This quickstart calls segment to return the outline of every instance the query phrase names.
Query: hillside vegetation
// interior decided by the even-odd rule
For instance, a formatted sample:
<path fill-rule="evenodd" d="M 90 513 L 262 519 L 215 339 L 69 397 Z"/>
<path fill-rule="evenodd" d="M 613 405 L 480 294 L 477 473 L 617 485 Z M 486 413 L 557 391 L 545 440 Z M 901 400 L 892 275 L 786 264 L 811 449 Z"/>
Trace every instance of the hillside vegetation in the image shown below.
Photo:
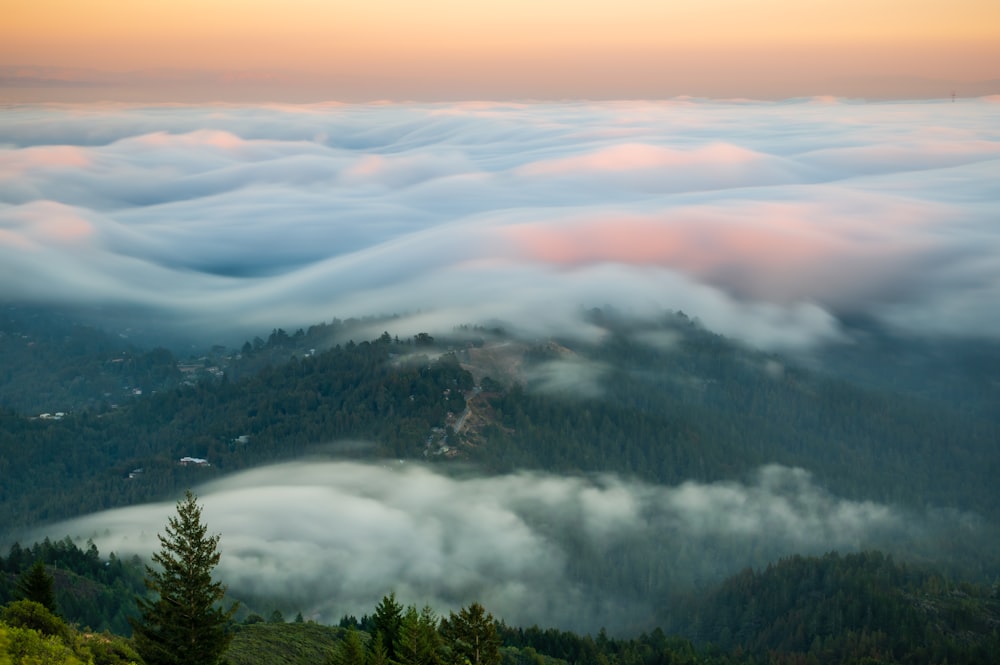
<path fill-rule="evenodd" d="M 472 609 L 439 614 L 432 608 L 403 607 L 390 596 L 363 617 L 345 616 L 336 627 L 302 620 L 301 616 L 288 623 L 275 611 L 268 621 L 253 611 L 229 626 L 234 638 L 225 658 L 233 665 L 291 665 L 387 662 L 376 654 L 394 639 L 397 649 L 393 661 L 401 665 L 449 665 L 455 662 L 455 621 L 463 620 L 497 637 L 497 664 L 565 664 L 652 665 L 659 663 L 747 664 L 834 663 L 849 665 L 889 663 L 975 665 L 992 662 L 1000 651 L 1000 596 L 996 590 L 967 583 L 950 582 L 930 569 L 905 566 L 876 551 L 855 554 L 787 558 L 761 570 L 745 570 L 677 609 L 675 624 L 634 636 L 582 635 L 550 627 L 515 627 L 483 614 L 483 622 Z M 111 632 L 95 633 L 83 619 L 85 584 L 67 584 L 66 576 L 56 576 L 61 618 L 25 601 L 10 600 L 0 612 L 0 661 L 108 665 L 141 663 L 127 637 Z M 54 572 L 93 559 L 93 550 L 84 551 L 63 543 L 18 548 L 19 555 L 37 555 L 62 562 L 47 567 Z M 106 611 L 134 612 L 134 603 L 118 577 L 110 585 L 95 566 L 81 576 L 114 596 L 120 606 Z M 19 558 L 0 558 L 11 579 Z M 378 634 L 395 625 L 391 638 Z M 386 612 L 399 619 L 387 621 Z"/>
<path fill-rule="evenodd" d="M 994 480 L 999 460 L 1000 421 L 995 411 L 981 406 L 992 393 L 960 403 L 931 399 L 911 381 L 894 390 L 864 386 L 812 370 L 780 357 L 744 349 L 679 315 L 666 316 L 659 327 L 636 331 L 603 312 L 592 315 L 607 334 L 599 344 L 553 340 L 527 344 L 485 331 L 463 331 L 463 338 L 436 341 L 426 334 L 400 341 L 387 333 L 372 341 L 345 341 L 317 351 L 352 329 L 339 323 L 289 335 L 279 330 L 219 362 L 215 373 L 157 392 L 147 390 L 112 409 L 104 406 L 70 412 L 60 419 L 42 419 L 9 409 L 0 409 L 0 472 L 7 480 L 0 489 L 0 522 L 8 529 L 163 497 L 217 475 L 324 450 L 324 445 L 347 439 L 368 444 L 345 454 L 364 457 L 477 462 L 486 473 L 528 468 L 554 472 L 615 472 L 658 483 L 736 479 L 765 463 L 809 469 L 821 484 L 839 495 L 902 505 L 971 510 L 994 521 L 999 517 Z M 974 394 L 982 373 L 965 380 L 947 379 Z M 491 348 L 505 348 L 501 361 L 482 362 Z M 207 460 L 208 466 L 179 466 L 182 456 Z M 652 336 L 670 340 L 666 348 L 646 342 Z"/>

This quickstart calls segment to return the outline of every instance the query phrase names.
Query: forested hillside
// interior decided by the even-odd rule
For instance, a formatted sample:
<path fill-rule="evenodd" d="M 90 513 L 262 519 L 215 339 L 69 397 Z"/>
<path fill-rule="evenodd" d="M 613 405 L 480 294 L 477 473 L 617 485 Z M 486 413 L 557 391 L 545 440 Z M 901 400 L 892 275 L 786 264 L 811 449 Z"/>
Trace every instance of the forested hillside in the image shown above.
<path fill-rule="evenodd" d="M 690 605 L 689 612 L 679 614 L 673 629 L 701 643 L 712 643 L 727 651 L 737 648 L 754 654 L 781 653 L 783 662 L 792 662 L 795 654 L 809 655 L 821 662 L 857 662 L 866 657 L 892 662 L 914 662 L 987 663 L 1000 654 L 1000 597 L 995 589 L 948 581 L 932 571 L 901 565 L 877 551 L 840 556 L 834 552 L 820 558 L 798 556 L 782 560 L 762 571 L 744 570 Z"/>
<path fill-rule="evenodd" d="M 184 379 L 173 353 L 163 348 L 142 349 L 131 342 L 126 333 L 112 334 L 100 328 L 82 323 L 68 314 L 45 308 L 22 306 L 0 307 L 0 405 L 27 415 L 54 414 L 88 409 L 98 409 L 129 400 L 137 395 L 176 386 Z"/>
<path fill-rule="evenodd" d="M 59 541 L 45 541 L 24 546 L 16 542 L 8 549 L 6 556 L 0 555 L 0 605 L 14 601 L 18 598 L 17 582 L 37 562 L 42 562 L 52 576 L 56 605 L 60 614 L 70 622 L 94 631 L 109 631 L 122 635 L 131 635 L 128 618 L 136 613 L 135 595 L 144 593 L 142 562 L 137 558 L 122 560 L 113 553 L 102 556 L 92 542 L 81 548 L 67 538 Z"/>
<path fill-rule="evenodd" d="M 225 658 L 235 665 L 289 665 L 393 662 L 402 665 L 440 665 L 474 661 L 485 665 L 562 664 L 654 665 L 658 663 L 747 664 L 835 663 L 847 665 L 889 663 L 975 665 L 993 662 L 1000 651 L 1000 597 L 996 589 L 948 580 L 930 569 L 907 567 L 876 551 L 845 555 L 830 553 L 821 557 L 791 557 L 761 570 L 747 569 L 673 609 L 671 623 L 634 636 L 584 635 L 549 626 L 514 626 L 493 617 L 478 603 L 458 610 L 401 605 L 391 593 L 361 618 L 346 614 L 336 626 L 317 624 L 298 615 L 292 620 L 262 608 L 245 608 L 228 629 L 234 637 Z M 18 547 L 0 559 L 0 593 L 0 656 L 43 658 L 46 663 L 93 662 L 97 665 L 141 662 L 127 638 L 131 631 L 117 626 L 123 615 L 134 616 L 139 567 L 65 541 Z M 56 582 L 58 618 L 15 600 L 14 582 L 29 564 L 25 561 L 45 561 Z M 476 660 L 464 661 L 459 657 L 475 638 L 494 645 Z M 106 607 L 96 605 L 94 588 L 111 600 Z M 94 634 L 109 624 L 111 633 Z"/>
<path fill-rule="evenodd" d="M 660 328 L 636 331 L 604 315 L 599 320 L 608 334 L 599 345 L 540 345 L 526 358 L 526 374 L 536 378 L 490 399 L 497 424 L 486 432 L 490 442 L 475 452 L 491 466 L 508 469 L 528 467 L 562 471 L 617 471 L 664 483 L 737 477 L 760 464 L 777 463 L 810 469 L 826 487 L 844 496 L 915 506 L 960 507 L 998 518 L 994 476 L 1000 463 L 1000 425 L 995 410 L 987 408 L 988 391 L 975 404 L 934 401 L 919 395 L 915 384 L 902 382 L 896 391 L 860 385 L 813 370 L 779 356 L 749 351 L 705 330 L 683 316 L 668 317 Z M 673 334 L 667 351 L 641 341 L 643 334 Z M 553 391 L 550 377 L 561 372 L 572 379 Z M 968 381 L 951 380 L 970 389 Z"/>
<path fill-rule="evenodd" d="M 431 429 L 445 426 L 449 415 L 461 412 L 465 406 L 462 391 L 471 388 L 471 378 L 450 354 L 432 360 L 424 346 L 392 342 L 387 337 L 370 343 L 349 344 L 318 355 L 267 368 L 240 381 L 205 381 L 138 398 L 118 409 L 103 412 L 86 410 L 57 419 L 28 418 L 9 410 L 0 411 L 0 474 L 9 479 L 0 490 L 0 522 L 8 526 L 26 525 L 165 496 L 177 488 L 201 482 L 222 473 L 316 451 L 318 446 L 345 439 L 376 442 L 365 454 L 394 457 L 422 457 Z M 208 461 L 204 464 L 178 464 L 182 457 Z"/>
<path fill-rule="evenodd" d="M 106 402 L 47 420 L 0 408 L 0 520 L 8 529 L 162 497 L 223 473 L 315 453 L 428 460 L 442 464 L 474 460 L 486 473 L 528 468 L 556 472 L 615 472 L 657 483 L 738 479 L 764 463 L 807 468 L 821 485 L 840 495 L 924 509 L 938 507 L 973 511 L 995 522 L 998 516 L 994 478 L 998 470 L 1000 427 L 995 411 L 973 404 L 931 399 L 902 378 L 898 390 L 856 384 L 779 356 L 748 350 L 708 331 L 681 314 L 665 316 L 659 325 L 636 329 L 608 312 L 594 311 L 590 323 L 605 331 L 600 343 L 548 339 L 524 344 L 497 331 L 463 330 L 447 341 L 424 335 L 400 340 L 387 333 L 371 341 L 342 340 L 351 329 L 336 322 L 289 335 L 280 330 L 246 343 L 240 352 L 216 358 L 219 370 L 156 392 L 147 391 L 111 408 Z M 948 377 L 951 386 L 985 381 L 981 373 Z M 483 362 L 492 349 L 502 348 L 509 357 Z M 207 464 L 178 464 L 182 456 L 205 460 Z"/>

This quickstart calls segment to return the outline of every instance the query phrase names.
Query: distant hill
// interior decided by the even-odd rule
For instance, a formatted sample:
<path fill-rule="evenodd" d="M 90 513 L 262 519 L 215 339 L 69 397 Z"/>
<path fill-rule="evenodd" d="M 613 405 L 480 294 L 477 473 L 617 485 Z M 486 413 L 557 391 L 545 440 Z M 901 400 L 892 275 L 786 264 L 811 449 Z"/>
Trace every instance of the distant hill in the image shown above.
<path fill-rule="evenodd" d="M 935 572 L 904 566 L 876 551 L 841 556 L 833 552 L 822 557 L 791 557 L 761 571 L 747 570 L 729 579 L 707 595 L 691 603 L 689 614 L 680 614 L 674 629 L 704 644 L 711 643 L 727 651 L 737 649 L 754 655 L 781 654 L 777 662 L 796 662 L 796 658 L 814 658 L 819 662 L 939 662 L 976 664 L 994 662 L 1000 651 L 1000 596 L 997 591 L 967 584 L 950 583 Z"/>

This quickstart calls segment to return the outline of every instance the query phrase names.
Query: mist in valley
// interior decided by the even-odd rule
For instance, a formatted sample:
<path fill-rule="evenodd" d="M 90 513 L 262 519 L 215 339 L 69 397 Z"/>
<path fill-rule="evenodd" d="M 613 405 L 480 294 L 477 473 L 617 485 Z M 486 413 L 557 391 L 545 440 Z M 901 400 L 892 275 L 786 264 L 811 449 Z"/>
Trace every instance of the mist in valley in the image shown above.
<path fill-rule="evenodd" d="M 613 475 L 567 476 L 525 472 L 486 477 L 467 469 L 456 473 L 401 460 L 377 464 L 314 459 L 257 468 L 197 488 L 210 532 L 221 534 L 219 576 L 233 597 L 247 599 L 262 612 L 273 608 L 332 624 L 342 616 L 369 614 L 382 596 L 394 591 L 401 601 L 444 611 L 478 601 L 510 625 L 536 625 L 596 633 L 602 626 L 616 635 L 631 635 L 669 623 L 672 614 L 685 612 L 685 601 L 747 566 L 760 567 L 788 555 L 881 548 L 904 560 L 927 562 L 944 555 L 942 542 L 954 537 L 984 543 L 983 521 L 969 513 L 930 511 L 920 514 L 875 502 L 845 500 L 826 491 L 805 470 L 772 465 L 757 469 L 743 481 L 658 486 Z M 35 536 L 92 538 L 101 551 L 146 558 L 160 546 L 156 539 L 173 510 L 173 503 L 158 503 L 102 512 L 50 526 Z"/>

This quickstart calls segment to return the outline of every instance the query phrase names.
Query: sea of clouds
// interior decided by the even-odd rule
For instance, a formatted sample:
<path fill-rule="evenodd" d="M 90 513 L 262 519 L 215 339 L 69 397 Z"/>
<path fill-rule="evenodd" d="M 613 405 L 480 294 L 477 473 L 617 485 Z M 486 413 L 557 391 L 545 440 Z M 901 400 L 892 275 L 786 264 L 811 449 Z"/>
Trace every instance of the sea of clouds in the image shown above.
<path fill-rule="evenodd" d="M 591 333 L 579 320 L 581 308 L 610 304 L 639 318 L 677 309 L 700 318 L 710 329 L 764 348 L 795 349 L 842 338 L 841 317 L 860 314 L 912 331 L 997 336 L 1000 327 L 1000 98 L 958 101 L 870 103 L 817 99 L 772 103 L 698 101 L 515 104 L 477 103 L 266 106 L 9 106 L 0 114 L 0 301 L 144 307 L 183 328 L 246 334 L 346 317 L 399 314 L 398 335 L 451 330 L 452 326 L 497 319 L 528 335 Z"/>

